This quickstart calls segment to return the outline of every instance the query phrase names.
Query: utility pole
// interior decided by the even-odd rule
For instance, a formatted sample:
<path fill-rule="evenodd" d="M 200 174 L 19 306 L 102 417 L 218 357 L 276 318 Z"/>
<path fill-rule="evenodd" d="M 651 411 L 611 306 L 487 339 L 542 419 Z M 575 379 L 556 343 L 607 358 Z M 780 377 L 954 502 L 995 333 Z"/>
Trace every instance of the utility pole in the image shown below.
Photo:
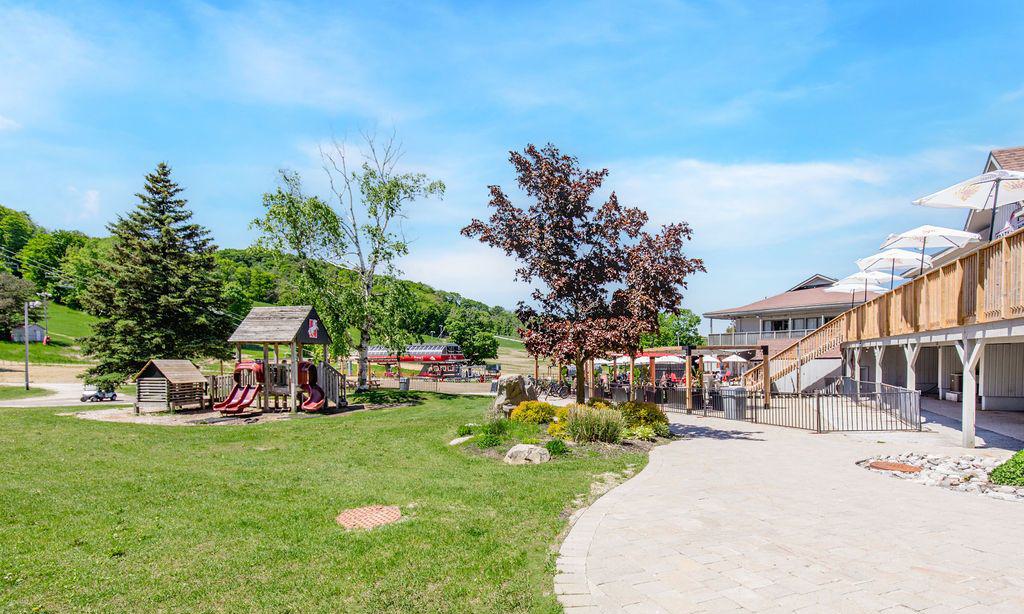
<path fill-rule="evenodd" d="M 48 300 L 51 296 L 48 292 L 43 292 L 38 295 L 43 298 L 44 320 L 44 339 L 49 337 L 48 330 Z"/>
<path fill-rule="evenodd" d="M 24 370 L 25 374 L 25 389 L 30 390 L 29 365 L 29 308 L 31 307 L 35 308 L 41 305 L 38 301 L 26 301 L 24 304 L 24 326 L 23 330 L 25 354 L 25 366 Z"/>
<path fill-rule="evenodd" d="M 23 335 L 25 354 L 25 389 L 30 390 L 29 375 L 29 320 L 28 316 L 29 308 L 29 303 L 27 300 L 24 304 L 24 320 Z"/>

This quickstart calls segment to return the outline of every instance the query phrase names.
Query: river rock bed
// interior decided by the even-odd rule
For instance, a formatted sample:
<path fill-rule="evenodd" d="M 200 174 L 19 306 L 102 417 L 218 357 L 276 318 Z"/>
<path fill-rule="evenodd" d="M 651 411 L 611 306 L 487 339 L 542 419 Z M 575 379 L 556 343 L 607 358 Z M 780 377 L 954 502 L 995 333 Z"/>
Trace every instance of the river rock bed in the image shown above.
<path fill-rule="evenodd" d="M 1002 462 L 1000 459 L 968 455 L 956 457 L 916 453 L 903 453 L 905 454 L 876 456 L 857 462 L 861 467 L 899 478 L 931 486 L 937 486 L 959 491 L 980 494 L 1003 500 L 1016 501 L 1024 501 L 1024 487 L 1018 487 L 995 484 L 989 481 L 989 473 Z M 870 465 L 879 461 L 920 468 L 920 471 L 881 470 Z"/>

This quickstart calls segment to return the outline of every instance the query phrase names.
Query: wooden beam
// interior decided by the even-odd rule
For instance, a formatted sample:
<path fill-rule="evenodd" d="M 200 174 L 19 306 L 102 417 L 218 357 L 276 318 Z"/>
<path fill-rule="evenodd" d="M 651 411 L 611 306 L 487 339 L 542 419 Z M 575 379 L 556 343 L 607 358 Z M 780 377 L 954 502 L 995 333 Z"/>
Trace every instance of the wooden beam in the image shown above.
<path fill-rule="evenodd" d="M 298 360 L 297 349 L 297 342 L 290 343 L 291 363 L 289 366 L 289 410 L 293 413 L 297 413 L 298 408 L 297 399 Z"/>
<path fill-rule="evenodd" d="M 264 412 L 269 411 L 270 379 L 269 351 L 268 344 L 264 343 L 263 346 L 263 369 L 264 375 L 262 401 L 263 409 Z"/>

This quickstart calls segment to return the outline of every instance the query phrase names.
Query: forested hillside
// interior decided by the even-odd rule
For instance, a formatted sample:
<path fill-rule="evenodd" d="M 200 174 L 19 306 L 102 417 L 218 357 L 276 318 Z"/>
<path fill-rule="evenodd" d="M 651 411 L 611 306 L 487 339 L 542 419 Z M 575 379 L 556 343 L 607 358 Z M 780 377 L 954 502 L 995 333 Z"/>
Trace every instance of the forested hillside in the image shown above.
<path fill-rule="evenodd" d="M 34 223 L 29 214 L 0 206 L 0 292 L 15 284 L 20 288 L 28 288 L 21 280 L 31 283 L 36 293 L 47 292 L 54 302 L 76 309 L 82 308 L 82 299 L 100 271 L 98 263 L 109 257 L 112 239 L 90 237 L 78 231 L 48 230 Z M 289 304 L 297 301 L 294 283 L 296 259 L 290 255 L 272 253 L 259 249 L 221 249 L 216 252 L 216 275 L 222 282 L 223 308 L 237 315 L 244 315 L 254 304 Z M 453 321 L 470 319 L 495 335 L 514 336 L 519 323 L 514 313 L 500 306 L 493 306 L 416 282 L 401 280 L 418 300 L 411 332 L 423 337 L 436 337 L 448 331 Z M 0 339 L 9 339 L 10 326 L 18 324 L 17 314 L 12 313 L 9 319 L 0 319 Z M 20 306 L 9 300 L 11 311 L 20 310 Z"/>

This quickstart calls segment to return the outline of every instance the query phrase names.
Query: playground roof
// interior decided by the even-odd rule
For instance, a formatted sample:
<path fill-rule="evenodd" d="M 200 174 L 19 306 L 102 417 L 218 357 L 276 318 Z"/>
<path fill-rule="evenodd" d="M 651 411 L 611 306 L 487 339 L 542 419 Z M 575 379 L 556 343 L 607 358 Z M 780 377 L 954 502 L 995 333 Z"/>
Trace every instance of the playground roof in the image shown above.
<path fill-rule="evenodd" d="M 327 331 L 314 308 L 310 306 L 270 306 L 253 308 L 230 337 L 228 341 L 232 343 L 248 343 L 267 344 L 280 343 L 329 344 L 331 340 Z"/>
<path fill-rule="evenodd" d="M 154 359 L 147 362 L 134 379 L 137 380 L 149 371 L 156 370 L 172 384 L 206 383 L 206 379 L 201 372 L 190 360 L 172 359 Z"/>

